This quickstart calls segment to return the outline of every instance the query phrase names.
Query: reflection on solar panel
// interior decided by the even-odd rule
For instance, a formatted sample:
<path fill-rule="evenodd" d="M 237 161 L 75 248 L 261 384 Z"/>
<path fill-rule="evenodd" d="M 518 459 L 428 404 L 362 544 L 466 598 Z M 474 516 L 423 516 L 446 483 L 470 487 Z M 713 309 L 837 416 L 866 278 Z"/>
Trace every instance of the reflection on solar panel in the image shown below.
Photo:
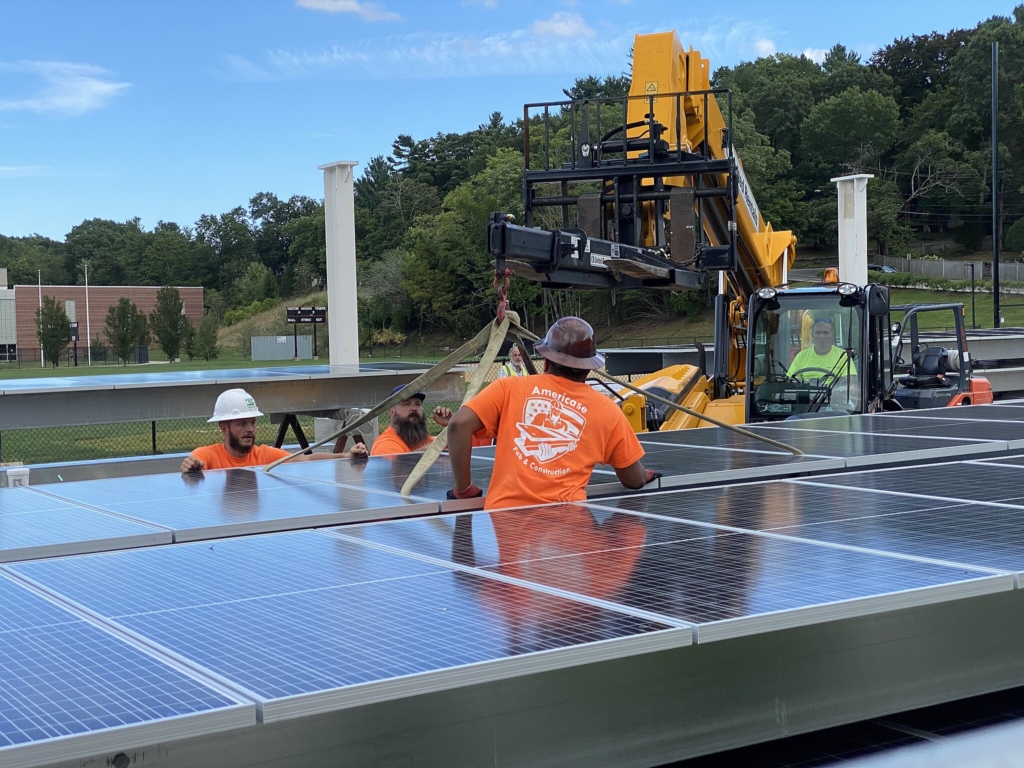
<path fill-rule="evenodd" d="M 381 551 L 311 531 L 180 546 L 11 565 L 19 573 L 230 681 L 259 700 L 265 722 L 527 672 L 688 644 L 691 632 L 648 620 Z"/>
<path fill-rule="evenodd" d="M 389 456 L 379 456 L 359 461 L 285 463 L 274 469 L 273 474 L 304 481 L 335 483 L 376 491 L 398 493 L 422 456 L 421 452 Z M 453 487 L 454 479 L 447 454 L 442 454 L 414 488 L 414 494 L 420 498 L 443 501 L 448 490 Z M 472 479 L 474 484 L 486 489 L 494 464 L 484 459 L 474 459 L 472 463 Z"/>
<path fill-rule="evenodd" d="M 905 417 L 939 419 L 957 419 L 1003 421 L 1024 421 L 1024 403 L 1013 405 L 1001 403 L 990 405 L 977 405 L 966 407 L 923 409 L 919 409 L 893 413 L 900 418 Z"/>
<path fill-rule="evenodd" d="M 767 482 L 703 489 L 646 494 L 601 501 L 602 506 L 704 523 L 754 530 L 769 530 L 790 526 L 811 526 L 823 523 L 871 516 L 938 508 L 944 505 L 932 499 L 909 496 L 887 496 L 847 487 L 830 487 L 792 482 Z M 950 500 L 945 506 L 957 506 L 958 502 Z"/>
<path fill-rule="evenodd" d="M 837 418 L 800 420 L 780 422 L 771 426 L 777 429 L 798 430 L 804 431 L 877 434 L 884 435 L 903 435 L 933 440 L 967 439 L 985 441 L 1021 441 L 1021 445 L 1012 447 L 1024 447 L 1024 421 L 992 421 L 979 419 L 931 418 L 917 418 L 914 411 L 904 415 L 876 414 Z M 932 409 L 954 414 L 959 411 L 951 409 Z"/>
<path fill-rule="evenodd" d="M 16 768 L 81 758 L 112 750 L 198 735 L 255 724 L 255 709 L 217 691 L 68 612 L 0 574 L 0 710 L 0 766 Z"/>
<path fill-rule="evenodd" d="M 1000 462 L 946 463 L 868 472 L 861 472 L 815 477 L 813 482 L 825 485 L 840 486 L 906 494 L 920 498 L 945 499 L 960 503 L 975 502 L 998 502 L 1010 504 L 1024 504 L 1024 473 L 1014 466 L 1003 466 Z"/>
<path fill-rule="evenodd" d="M 407 520 L 334 529 L 335 535 L 458 565 L 592 599 L 620 604 L 639 614 L 696 624 L 697 639 L 702 642 L 812 623 L 827 618 L 845 618 L 970 595 L 1013 589 L 1013 577 L 809 543 L 804 541 L 636 515 L 598 504 L 570 504 L 464 515 L 446 525 L 443 520 Z M 470 529 L 488 516 L 497 545 L 483 547 L 484 561 L 476 561 L 477 539 Z M 490 560 L 497 551 L 497 564 Z"/>
<path fill-rule="evenodd" d="M 39 494 L 24 488 L 0 488 L 0 562 L 24 559 L 171 543 L 171 536 L 169 532 L 84 508 Z"/>
<path fill-rule="evenodd" d="M 967 504 L 957 506 L 859 518 L 824 524 L 779 529 L 779 532 L 811 540 L 889 552 L 950 563 L 959 563 L 971 568 L 987 568 L 1000 571 L 1024 572 L 1024 516 L 1022 510 Z"/>
<path fill-rule="evenodd" d="M 832 431 L 820 431 L 815 425 L 822 423 L 841 425 L 850 417 L 783 422 L 775 426 L 745 426 L 747 430 L 782 442 L 813 456 L 843 458 L 848 466 L 866 466 L 900 462 L 930 460 L 973 454 L 993 454 L 1006 449 L 1006 444 L 969 439 L 934 440 L 927 436 L 847 433 Z M 777 452 L 781 450 L 757 440 L 725 430 L 708 428 L 664 433 L 660 432 L 648 438 L 643 442 L 748 450 Z"/>
<path fill-rule="evenodd" d="M 336 524 L 349 521 L 437 512 L 437 503 L 416 497 L 406 499 L 396 494 L 354 487 L 344 487 L 289 478 L 250 469 L 215 470 L 194 475 L 168 474 L 133 477 L 124 477 L 41 486 L 35 489 L 56 497 L 102 509 L 172 530 L 176 541 Z M 336 462 L 314 462 L 327 465 L 358 463 L 341 459 Z"/>

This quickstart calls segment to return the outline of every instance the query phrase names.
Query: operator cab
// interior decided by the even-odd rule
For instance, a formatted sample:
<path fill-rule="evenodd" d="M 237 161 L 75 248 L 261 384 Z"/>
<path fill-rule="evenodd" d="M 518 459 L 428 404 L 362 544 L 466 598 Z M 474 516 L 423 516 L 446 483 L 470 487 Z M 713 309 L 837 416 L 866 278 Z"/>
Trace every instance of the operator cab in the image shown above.
<path fill-rule="evenodd" d="M 750 373 L 750 387 L 747 393 L 747 417 L 750 422 L 865 413 L 872 398 L 868 397 L 868 380 L 878 369 L 873 360 L 865 360 L 866 340 L 870 332 L 869 300 L 879 286 L 858 287 L 850 283 L 835 286 L 780 290 L 762 289 L 751 299 L 749 314 L 748 369 Z M 876 303 L 884 302 L 887 311 L 888 298 L 886 292 L 877 296 Z"/>

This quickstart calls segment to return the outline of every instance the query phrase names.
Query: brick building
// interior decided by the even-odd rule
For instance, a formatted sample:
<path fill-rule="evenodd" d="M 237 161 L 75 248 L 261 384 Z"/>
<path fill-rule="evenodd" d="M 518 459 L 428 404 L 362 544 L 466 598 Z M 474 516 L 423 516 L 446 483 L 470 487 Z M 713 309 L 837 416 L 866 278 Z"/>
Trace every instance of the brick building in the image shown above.
<path fill-rule="evenodd" d="M 41 292 L 43 296 L 52 296 L 63 304 L 69 319 L 79 325 L 79 351 L 87 346 L 87 327 L 93 339 L 98 337 L 105 342 L 105 321 L 109 308 L 117 304 L 120 298 L 126 297 L 133 301 L 140 311 L 148 315 L 155 307 L 159 286 L 90 286 L 88 290 L 89 317 L 86 321 L 86 290 L 84 286 L 64 286 L 42 285 Z M 10 304 L 14 306 L 0 306 L 0 318 L 14 318 L 14 329 L 7 328 L 11 323 L 0 323 L 0 346 L 15 344 L 20 350 L 37 350 L 39 346 L 35 322 L 35 313 L 39 306 L 40 287 L 36 285 L 17 285 L 11 290 L 0 291 L 0 304 Z M 203 287 L 178 287 L 184 306 L 184 313 L 197 327 L 203 318 Z"/>

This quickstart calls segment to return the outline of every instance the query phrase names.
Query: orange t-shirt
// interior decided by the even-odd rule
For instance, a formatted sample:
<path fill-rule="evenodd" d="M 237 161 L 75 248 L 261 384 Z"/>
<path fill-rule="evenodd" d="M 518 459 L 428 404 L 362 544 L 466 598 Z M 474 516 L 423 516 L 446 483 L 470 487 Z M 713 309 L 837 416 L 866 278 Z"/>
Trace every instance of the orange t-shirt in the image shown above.
<path fill-rule="evenodd" d="M 204 469 L 223 469 L 265 465 L 279 458 L 289 455 L 288 451 L 268 445 L 255 445 L 244 458 L 236 458 L 228 454 L 222 443 L 213 445 L 200 447 L 191 452 L 192 457 L 204 462 Z"/>
<path fill-rule="evenodd" d="M 374 440 L 371 450 L 371 456 L 403 454 L 424 449 L 435 439 L 429 435 L 422 443 L 411 449 L 398 434 L 393 427 L 389 427 Z"/>
<path fill-rule="evenodd" d="M 490 509 L 586 499 L 586 487 L 594 466 L 603 462 L 621 470 L 642 459 L 644 451 L 625 417 L 613 401 L 593 391 L 589 385 L 549 374 L 525 377 L 506 377 L 493 382 L 466 404 L 485 425 L 476 437 L 497 437 L 494 467 L 483 507 Z"/>

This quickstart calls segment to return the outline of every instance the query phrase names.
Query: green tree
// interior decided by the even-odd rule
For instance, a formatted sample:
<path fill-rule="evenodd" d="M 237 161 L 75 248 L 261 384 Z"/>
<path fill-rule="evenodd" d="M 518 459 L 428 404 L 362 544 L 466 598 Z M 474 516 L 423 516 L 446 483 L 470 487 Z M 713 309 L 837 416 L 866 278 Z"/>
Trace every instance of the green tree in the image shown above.
<path fill-rule="evenodd" d="M 149 325 L 168 361 L 172 362 L 179 357 L 182 342 L 191 324 L 189 319 L 184 313 L 184 303 L 177 288 L 166 286 L 157 291 L 156 306 L 149 316 Z"/>
<path fill-rule="evenodd" d="M 278 288 L 277 280 L 269 268 L 260 262 L 254 261 L 246 265 L 245 269 L 234 284 L 234 293 L 236 306 L 243 306 L 277 296 Z"/>
<path fill-rule="evenodd" d="M 208 313 L 204 318 L 195 334 L 195 351 L 197 356 L 201 356 L 204 360 L 209 361 L 217 358 L 219 354 L 218 335 L 218 324 L 215 317 Z"/>
<path fill-rule="evenodd" d="M 60 357 L 71 340 L 72 332 L 70 322 L 63 305 L 51 296 L 44 296 L 42 306 L 36 310 L 35 317 L 36 321 L 37 335 L 44 357 L 51 362 L 54 367 L 58 366 Z"/>
<path fill-rule="evenodd" d="M 182 339 L 182 345 L 181 350 L 186 355 L 188 360 L 191 361 L 198 355 L 197 331 L 189 321 Z"/>
<path fill-rule="evenodd" d="M 892 96 L 885 96 L 875 91 L 862 91 L 852 87 L 837 96 L 826 99 L 813 107 L 801 126 L 803 146 L 807 156 L 834 170 L 844 167 L 857 170 L 865 170 L 875 167 L 883 156 L 895 143 L 899 127 L 899 108 Z"/>
<path fill-rule="evenodd" d="M 117 357 L 126 365 L 139 341 L 141 325 L 140 317 L 144 323 L 145 318 L 134 303 L 128 297 L 121 297 L 117 305 L 110 306 L 105 321 L 105 334 L 110 345 Z"/>

